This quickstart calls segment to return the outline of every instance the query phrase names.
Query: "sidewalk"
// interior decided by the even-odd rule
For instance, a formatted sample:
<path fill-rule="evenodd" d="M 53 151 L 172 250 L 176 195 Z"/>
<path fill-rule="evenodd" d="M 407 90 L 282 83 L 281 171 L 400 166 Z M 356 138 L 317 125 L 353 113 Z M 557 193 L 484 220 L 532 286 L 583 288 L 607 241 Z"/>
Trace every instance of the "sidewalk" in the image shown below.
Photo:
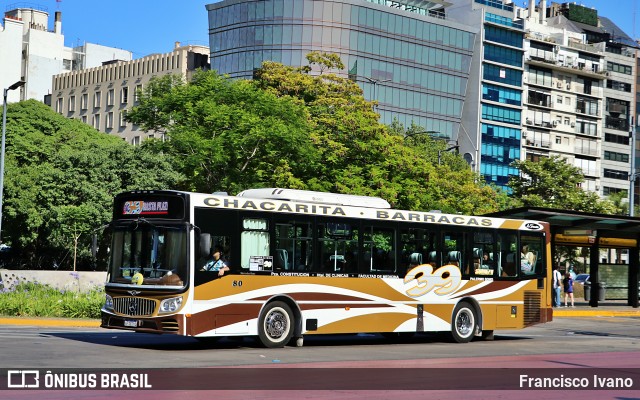
<path fill-rule="evenodd" d="M 640 308 L 635 308 L 628 306 L 626 300 L 607 300 L 598 302 L 598 307 L 592 307 L 583 299 L 579 299 L 575 301 L 575 308 L 560 306 L 562 307 L 553 308 L 553 313 L 554 317 L 582 317 L 589 316 L 612 317 L 618 316 L 635 317 L 640 317 Z"/>
<path fill-rule="evenodd" d="M 33 317 L 18 317 L 0 316 L 0 325 L 12 325 L 50 327 L 78 327 L 99 328 L 101 320 L 95 319 L 53 318 Z"/>

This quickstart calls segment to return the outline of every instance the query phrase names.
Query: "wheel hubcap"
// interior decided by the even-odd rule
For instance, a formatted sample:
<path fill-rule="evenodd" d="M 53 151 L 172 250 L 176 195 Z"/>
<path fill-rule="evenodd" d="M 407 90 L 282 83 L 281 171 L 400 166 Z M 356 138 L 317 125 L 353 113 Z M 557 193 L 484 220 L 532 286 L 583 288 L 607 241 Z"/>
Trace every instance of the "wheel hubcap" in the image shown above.
<path fill-rule="evenodd" d="M 273 339 L 278 339 L 284 336 L 288 330 L 288 319 L 283 313 L 278 311 L 274 311 L 269 314 L 265 320 L 265 330 L 268 336 Z"/>
<path fill-rule="evenodd" d="M 466 311 L 461 311 L 458 315 L 456 319 L 456 323 L 457 331 L 461 337 L 467 337 L 471 334 L 473 327 L 473 322 L 470 314 Z"/>

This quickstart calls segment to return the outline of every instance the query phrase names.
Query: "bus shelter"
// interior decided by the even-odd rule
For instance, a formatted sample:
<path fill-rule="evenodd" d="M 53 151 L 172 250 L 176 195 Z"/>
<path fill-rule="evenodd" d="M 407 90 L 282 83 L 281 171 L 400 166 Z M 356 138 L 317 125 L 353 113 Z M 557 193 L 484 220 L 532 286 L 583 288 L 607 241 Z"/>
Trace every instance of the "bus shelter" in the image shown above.
<path fill-rule="evenodd" d="M 536 207 L 524 207 L 488 214 L 488 216 L 496 217 L 537 220 L 549 222 L 552 235 L 551 240 L 553 256 L 557 246 L 566 246 L 585 247 L 589 248 L 590 288 L 589 304 L 593 307 L 597 307 L 602 298 L 600 291 L 604 288 L 601 276 L 606 273 L 611 279 L 611 287 L 623 293 L 626 285 L 627 305 L 637 308 L 639 303 L 639 254 L 638 243 L 640 243 L 640 218 L 591 213 Z M 601 259 L 601 249 L 627 250 L 628 258 L 622 264 L 619 259 Z"/>

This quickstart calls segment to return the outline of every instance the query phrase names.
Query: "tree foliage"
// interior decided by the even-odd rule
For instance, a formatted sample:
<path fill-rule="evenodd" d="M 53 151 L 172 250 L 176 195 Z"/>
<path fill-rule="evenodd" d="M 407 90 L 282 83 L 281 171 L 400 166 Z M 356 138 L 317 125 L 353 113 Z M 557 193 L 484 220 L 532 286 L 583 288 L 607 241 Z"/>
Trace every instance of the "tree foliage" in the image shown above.
<path fill-rule="evenodd" d="M 364 100 L 360 86 L 349 79 L 327 71 L 345 68 L 330 54 L 312 52 L 307 57 L 311 66 L 296 68 L 266 61 L 256 75 L 256 83 L 262 88 L 273 91 L 279 96 L 293 96 L 303 101 L 309 111 L 313 124 L 312 136 L 323 161 L 313 175 L 306 180 L 309 189 L 345 193 L 380 196 L 389 201 L 393 207 L 418 210 L 440 209 L 444 212 L 483 213 L 504 208 L 509 202 L 507 196 L 484 184 L 478 176 L 472 173 L 462 158 L 457 155 L 445 152 L 445 143 L 430 140 L 427 135 L 421 135 L 414 140 L 405 141 L 406 135 L 420 128 L 412 126 L 406 130 L 398 123 L 388 127 L 379 122 L 379 116 L 375 109 L 376 103 Z M 443 162 L 437 164 L 438 149 Z M 320 70 L 320 74 L 312 74 L 313 70 Z"/>
<path fill-rule="evenodd" d="M 112 214 L 113 196 L 121 191 L 137 189 L 154 189 L 171 188 L 180 177 L 162 157 L 153 153 L 144 147 L 134 147 L 116 137 L 101 133 L 81 122 L 58 115 L 45 105 L 36 101 L 31 100 L 9 105 L 7 117 L 7 159 L 6 163 L 2 239 L 21 255 L 22 262 L 33 268 L 49 266 L 55 262 L 69 268 L 73 261 L 74 238 L 79 237 L 79 257 L 87 264 L 92 230 L 110 221 Z"/>
<path fill-rule="evenodd" d="M 251 81 L 229 79 L 212 72 L 199 72 L 191 82 L 183 82 L 174 77 L 162 77 L 151 82 L 140 97 L 140 103 L 128 115 L 129 120 L 149 129 L 164 130 L 170 140 L 148 144 L 157 151 L 169 156 L 173 165 L 186 176 L 179 186 L 184 189 L 200 191 L 225 191 L 233 193 L 252 187 L 267 187 L 271 186 L 384 197 L 395 207 L 419 210 L 439 209 L 446 212 L 482 213 L 504 208 L 508 197 L 483 184 L 458 155 L 445 154 L 440 166 L 429 156 L 440 143 L 417 144 L 404 141 L 405 132 L 402 127 L 391 128 L 381 124 L 374 103 L 365 100 L 358 85 L 344 76 L 344 65 L 336 54 L 312 52 L 307 55 L 309 65 L 297 68 L 273 62 L 264 62 Z"/>
<path fill-rule="evenodd" d="M 513 196 L 521 201 L 522 205 L 530 207 L 545 207 L 578 211 L 612 214 L 616 211 L 614 204 L 607 200 L 601 200 L 596 193 L 584 191 L 580 186 L 584 181 L 584 177 L 580 168 L 568 164 L 565 159 L 560 156 L 553 156 L 548 158 L 541 158 L 538 162 L 526 161 L 516 161 L 512 164 L 521 171 L 520 176 L 511 178 L 508 185 L 513 189 Z"/>
<path fill-rule="evenodd" d="M 302 104 L 290 97 L 279 98 L 272 94 L 258 89 L 249 81 L 228 79 L 210 71 L 197 73 L 191 82 L 185 83 L 172 76 L 166 76 L 151 81 L 140 97 L 140 105 L 134 108 L 128 115 L 129 120 L 140 125 L 145 129 L 165 130 L 169 141 L 151 143 L 147 145 L 168 156 L 177 169 L 185 175 L 179 185 L 182 189 L 206 192 L 219 191 L 236 192 L 248 187 L 272 185 L 299 187 L 303 185 L 299 178 L 309 175 L 306 170 L 317 162 L 317 153 L 313 147 L 308 134 L 308 115 Z"/>

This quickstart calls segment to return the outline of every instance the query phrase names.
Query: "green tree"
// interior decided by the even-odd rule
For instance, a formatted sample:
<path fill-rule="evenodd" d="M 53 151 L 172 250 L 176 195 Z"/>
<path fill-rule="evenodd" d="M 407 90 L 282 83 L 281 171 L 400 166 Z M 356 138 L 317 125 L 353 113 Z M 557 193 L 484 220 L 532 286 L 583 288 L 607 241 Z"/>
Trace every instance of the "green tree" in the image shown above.
<path fill-rule="evenodd" d="M 303 101 L 309 111 L 313 125 L 312 137 L 321 155 L 322 163 L 315 168 L 315 175 L 306 179 L 307 189 L 383 197 L 397 208 L 421 210 L 439 209 L 445 212 L 483 213 L 502 209 L 509 201 L 506 194 L 497 192 L 482 182 L 477 175 L 473 174 L 462 158 L 454 154 L 443 152 L 446 144 L 430 140 L 425 134 L 408 141 L 404 139 L 408 132 L 399 124 L 389 127 L 381 124 L 373 102 L 366 101 L 359 86 L 351 80 L 333 70 L 342 70 L 344 66 L 336 61 L 336 56 L 324 53 L 310 52 L 307 57 L 310 66 L 296 68 L 273 62 L 265 62 L 255 75 L 256 82 L 260 87 L 274 92 L 279 96 L 293 96 Z M 438 148 L 443 162 L 439 166 L 437 160 Z M 313 74 L 313 70 L 319 70 L 321 74 Z"/>
<path fill-rule="evenodd" d="M 601 200 L 596 193 L 584 191 L 580 186 L 584 181 L 584 177 L 580 168 L 568 164 L 564 158 L 558 155 L 547 158 L 541 158 L 538 162 L 526 161 L 516 161 L 512 164 L 521 171 L 520 176 L 511 178 L 508 185 L 513 191 L 513 196 L 521 201 L 524 206 L 533 207 L 545 207 L 578 211 L 613 214 L 615 210 L 613 203 L 607 200 Z"/>
<path fill-rule="evenodd" d="M 137 189 L 157 189 L 170 188 L 181 178 L 166 161 L 162 155 L 154 154 L 146 146 L 134 147 L 116 137 L 101 133 L 81 122 L 69 119 L 57 114 L 44 104 L 31 100 L 9 105 L 7 117 L 7 156 L 5 178 L 3 225 L 2 237 L 4 241 L 9 242 L 29 268 L 48 267 L 55 261 L 67 268 L 72 265 L 77 240 L 78 258 L 83 265 L 88 263 L 91 238 L 89 232 L 111 220 L 113 196 L 122 191 Z"/>
<path fill-rule="evenodd" d="M 309 136 L 308 114 L 300 102 L 290 97 L 279 98 L 271 93 L 257 89 L 251 82 L 243 80 L 231 80 L 210 71 L 197 73 L 191 82 L 186 83 L 171 75 L 152 80 L 140 97 L 140 105 L 133 108 L 128 115 L 128 120 L 141 125 L 143 129 L 165 130 L 169 141 L 149 143 L 148 147 L 166 155 L 184 176 L 179 186 L 184 189 L 204 192 L 223 191 L 234 193 L 249 187 L 273 186 L 302 187 L 304 183 L 301 178 L 309 175 L 307 170 L 317 162 L 318 156 Z"/>

